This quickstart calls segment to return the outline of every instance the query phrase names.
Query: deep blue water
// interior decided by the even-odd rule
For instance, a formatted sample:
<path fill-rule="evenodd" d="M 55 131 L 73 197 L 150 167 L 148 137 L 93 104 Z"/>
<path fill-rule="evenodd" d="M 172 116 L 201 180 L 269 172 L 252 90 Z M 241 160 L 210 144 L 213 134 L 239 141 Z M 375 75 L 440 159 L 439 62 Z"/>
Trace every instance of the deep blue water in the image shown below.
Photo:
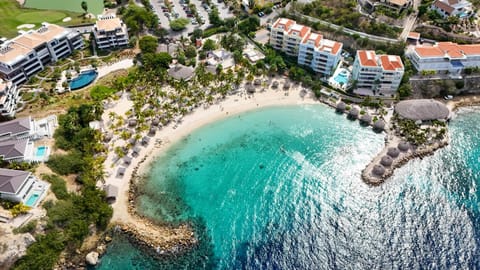
<path fill-rule="evenodd" d="M 430 157 L 411 161 L 380 187 L 369 187 L 360 180 L 360 172 L 383 146 L 383 135 L 348 120 L 322 105 L 268 108 L 232 117 L 200 129 L 175 145 L 153 165 L 151 176 L 144 188 L 145 195 L 139 198 L 138 207 L 146 215 L 165 222 L 190 222 L 196 226 L 201 242 L 198 248 L 183 256 L 166 260 L 154 260 L 135 248 L 121 236 L 116 236 L 98 269 L 281 269 L 437 269 L 467 269 L 480 268 L 479 247 L 480 242 L 479 197 L 477 186 L 480 182 L 480 132 L 476 125 L 480 122 L 480 112 L 465 109 L 450 124 L 451 144 Z"/>

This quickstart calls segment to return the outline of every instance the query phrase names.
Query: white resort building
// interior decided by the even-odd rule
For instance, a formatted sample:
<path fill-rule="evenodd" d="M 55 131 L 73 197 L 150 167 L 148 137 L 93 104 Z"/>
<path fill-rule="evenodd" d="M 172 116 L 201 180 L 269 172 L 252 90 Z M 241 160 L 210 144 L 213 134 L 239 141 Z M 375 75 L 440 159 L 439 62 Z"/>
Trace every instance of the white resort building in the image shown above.
<path fill-rule="evenodd" d="M 27 81 L 29 77 L 42 70 L 51 62 L 55 62 L 71 54 L 74 50 L 82 48 L 84 44 L 83 39 L 79 33 L 70 30 L 53 24 L 43 23 L 39 29 L 26 32 L 0 45 L 0 78 L 10 81 L 17 86 Z"/>
<path fill-rule="evenodd" d="M 465 68 L 480 67 L 480 44 L 462 45 L 451 42 L 439 42 L 433 46 L 419 45 L 415 46 L 407 55 L 410 59 L 415 68 L 419 71 L 424 71 L 447 72 L 454 77 L 458 77 Z"/>
<path fill-rule="evenodd" d="M 19 94 L 19 90 L 18 90 L 16 85 L 14 85 L 11 81 L 5 82 L 4 81 L 0 79 L 0 114 L 4 117 L 12 118 L 15 116 L 17 105 L 20 99 Z"/>
<path fill-rule="evenodd" d="M 324 39 L 322 35 L 311 31 L 311 28 L 297 23 L 293 20 L 282 18 L 278 18 L 271 28 L 270 43 L 274 49 L 280 50 L 291 56 L 296 56 L 299 64 L 311 67 L 315 72 L 323 74 L 325 76 L 329 76 L 339 61 L 343 44 L 335 41 Z"/>
<path fill-rule="evenodd" d="M 401 58 L 395 55 L 377 55 L 374 51 L 358 50 L 353 66 L 352 74 L 352 78 L 356 85 L 355 93 L 362 95 L 375 95 L 389 96 L 395 94 L 395 93 L 399 86 L 404 73 L 404 67 Z"/>
<path fill-rule="evenodd" d="M 38 179 L 28 171 L 24 171 L 5 169 L 0 169 L 0 199 L 8 200 L 15 202 L 21 202 L 30 207 L 36 207 L 38 204 L 45 196 L 49 187 L 49 184 L 45 182 Z"/>
<path fill-rule="evenodd" d="M 113 14 L 109 14 L 107 15 L 100 15 L 92 30 L 94 35 L 96 44 L 99 49 L 115 49 L 115 48 L 127 46 L 129 41 L 127 26 L 118 18 Z"/>
<path fill-rule="evenodd" d="M 439 14 L 444 18 L 451 16 L 456 16 L 460 18 L 467 18 L 475 14 L 472 8 L 472 3 L 467 0 L 436 0 L 431 4 L 431 9 L 435 11 Z"/>

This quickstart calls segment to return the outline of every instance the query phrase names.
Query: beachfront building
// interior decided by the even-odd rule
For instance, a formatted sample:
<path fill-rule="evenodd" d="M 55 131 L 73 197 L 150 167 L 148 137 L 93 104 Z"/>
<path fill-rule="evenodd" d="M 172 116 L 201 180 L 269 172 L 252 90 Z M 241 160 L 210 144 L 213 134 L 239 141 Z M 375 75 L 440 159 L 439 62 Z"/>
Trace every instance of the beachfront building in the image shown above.
<path fill-rule="evenodd" d="M 182 64 L 176 64 L 169 68 L 168 73 L 168 75 L 176 80 L 181 80 L 188 81 L 194 76 L 195 70 L 193 67 L 181 65 Z"/>
<path fill-rule="evenodd" d="M 472 8 L 472 3 L 467 0 L 435 0 L 431 6 L 431 10 L 435 11 L 439 14 L 444 18 L 451 16 L 456 16 L 462 19 L 467 18 L 475 14 Z"/>
<path fill-rule="evenodd" d="M 342 56 L 340 56 L 343 44 L 339 42 L 331 41 L 333 40 L 324 39 L 320 34 L 311 32 L 304 38 L 299 46 L 298 63 L 301 65 L 307 66 L 311 68 L 316 72 L 321 74 L 326 77 L 330 76 L 335 68 L 338 64 Z"/>
<path fill-rule="evenodd" d="M 75 50 L 82 48 L 84 44 L 83 39 L 79 33 L 70 30 L 53 24 L 43 23 L 39 29 L 35 30 L 31 30 L 3 43 L 0 47 L 0 78 L 9 81 L 16 85 L 24 83 L 32 76 L 36 73 L 44 69 L 47 64 L 54 62 L 69 55 Z"/>
<path fill-rule="evenodd" d="M 461 45 L 451 42 L 439 42 L 433 46 L 419 45 L 415 46 L 407 55 L 416 69 L 420 72 L 425 71 L 444 72 L 449 74 L 453 77 L 459 77 L 465 68 L 480 67 L 480 44 Z"/>
<path fill-rule="evenodd" d="M 99 49 L 114 49 L 127 46 L 129 41 L 127 26 L 123 22 L 123 21 L 116 17 L 115 14 L 110 14 L 106 15 L 100 15 L 92 30 L 94 35 L 96 44 Z"/>
<path fill-rule="evenodd" d="M 15 115 L 16 110 L 18 101 L 20 100 L 19 93 L 19 92 L 16 85 L 14 85 L 11 81 L 5 82 L 4 81 L 0 79 L 0 114 L 4 117 L 9 118 L 13 118 Z"/>
<path fill-rule="evenodd" d="M 50 138 L 54 135 L 54 130 L 58 124 L 56 116 L 52 115 L 38 120 L 32 119 L 29 115 L 29 117 L 20 118 L 0 123 L 0 141 L 11 139 L 17 139 L 15 140 L 26 139 L 30 139 L 34 140 L 39 139 L 46 137 Z"/>
<path fill-rule="evenodd" d="M 225 70 L 231 68 L 235 66 L 235 62 L 232 53 L 227 51 L 223 49 L 220 49 L 209 52 L 208 55 L 206 62 L 206 70 L 214 74 L 216 74 L 217 68 L 221 67 L 222 70 Z"/>
<path fill-rule="evenodd" d="M 353 65 L 352 76 L 356 86 L 354 92 L 363 95 L 376 95 L 389 96 L 394 95 L 399 86 L 404 73 L 404 67 L 401 58 L 395 55 L 376 55 L 375 51 L 358 50 L 356 56 L 356 58 Z"/>
<path fill-rule="evenodd" d="M 328 77 L 340 60 L 340 55 L 343 45 L 342 43 L 326 39 L 320 34 L 312 32 L 311 28 L 297 23 L 293 20 L 283 18 L 279 18 L 273 25 L 271 29 L 270 42 L 271 46 L 276 49 L 284 52 L 288 55 L 297 57 L 297 60 L 300 65 L 308 66 L 316 72 Z"/>
<path fill-rule="evenodd" d="M 35 207 L 41 200 L 45 195 L 49 185 L 45 182 L 38 179 L 31 173 L 27 171 L 23 171 L 6 169 L 0 169 L 0 199 L 8 200 L 15 202 L 21 202 L 30 207 Z"/>

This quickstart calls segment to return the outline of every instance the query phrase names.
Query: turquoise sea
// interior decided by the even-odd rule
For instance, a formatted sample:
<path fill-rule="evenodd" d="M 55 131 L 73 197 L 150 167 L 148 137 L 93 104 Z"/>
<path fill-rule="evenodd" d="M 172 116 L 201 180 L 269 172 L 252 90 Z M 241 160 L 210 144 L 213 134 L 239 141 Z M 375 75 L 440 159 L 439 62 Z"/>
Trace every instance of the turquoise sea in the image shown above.
<path fill-rule="evenodd" d="M 193 223 L 201 242 L 198 247 L 185 255 L 164 260 L 155 260 L 133 246 L 123 236 L 116 236 L 97 269 L 366 269 L 480 269 L 480 203 L 478 186 L 480 182 L 480 112 L 470 109 L 462 110 L 450 124 L 451 144 L 430 157 L 411 161 L 380 187 L 368 187 L 360 178 L 361 171 L 383 146 L 384 136 L 345 118 L 324 105 L 309 105 L 266 108 L 234 116 L 201 128 L 177 143 L 163 156 L 156 160 L 138 203 L 139 210 L 154 219 L 171 223 L 186 222 Z"/>

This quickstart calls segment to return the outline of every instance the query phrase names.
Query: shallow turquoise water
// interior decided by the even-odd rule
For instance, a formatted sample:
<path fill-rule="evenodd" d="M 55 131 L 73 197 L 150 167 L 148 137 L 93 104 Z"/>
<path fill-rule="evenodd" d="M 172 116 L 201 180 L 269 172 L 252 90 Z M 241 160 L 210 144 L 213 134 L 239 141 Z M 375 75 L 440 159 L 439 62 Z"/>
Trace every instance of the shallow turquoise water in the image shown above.
<path fill-rule="evenodd" d="M 158 159 L 138 204 L 145 214 L 159 220 L 173 222 L 191 222 L 195 225 L 202 244 L 188 255 L 169 260 L 156 261 L 141 253 L 120 237 L 116 237 L 98 269 L 196 269 L 201 268 L 242 269 L 421 268 L 473 268 L 479 266 L 479 234 L 478 196 L 480 144 L 476 126 L 480 119 L 480 113 L 463 113 L 453 121 L 451 126 L 452 144 L 431 157 L 413 161 L 396 172 L 395 176 L 380 187 L 367 187 L 360 179 L 360 172 L 383 145 L 383 136 L 348 120 L 323 105 L 268 108 L 232 117 L 200 129 L 171 148 L 166 155 Z"/>

